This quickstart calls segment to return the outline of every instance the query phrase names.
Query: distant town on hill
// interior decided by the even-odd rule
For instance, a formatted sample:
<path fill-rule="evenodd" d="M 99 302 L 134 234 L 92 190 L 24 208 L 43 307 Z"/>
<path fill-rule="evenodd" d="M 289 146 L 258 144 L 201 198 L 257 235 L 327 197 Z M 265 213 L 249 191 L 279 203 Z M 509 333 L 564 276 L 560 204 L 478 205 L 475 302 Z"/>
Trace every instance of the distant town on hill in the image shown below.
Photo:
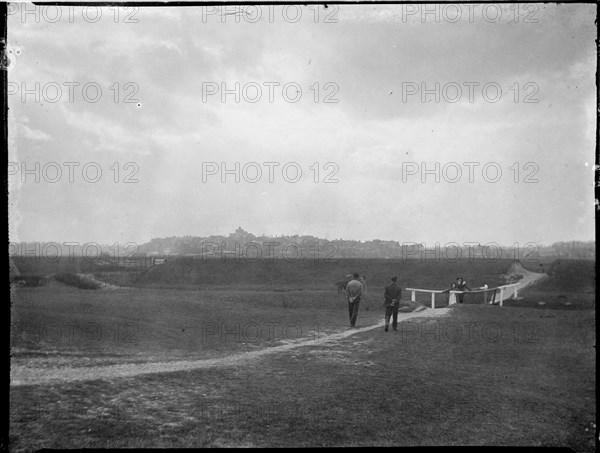
<path fill-rule="evenodd" d="M 139 252 L 151 255 L 208 255 L 237 254 L 254 257 L 295 258 L 301 253 L 303 258 L 310 258 L 314 256 L 336 258 L 374 258 L 395 259 L 406 258 L 429 259 L 481 258 L 534 259 L 555 257 L 566 258 L 595 259 L 595 241 L 581 241 L 559 242 L 546 246 L 533 243 L 525 243 L 508 245 L 469 243 L 464 244 L 450 243 L 420 243 L 378 240 L 364 241 L 339 239 L 328 240 L 309 235 L 256 236 L 238 226 L 235 232 L 226 236 L 214 235 L 206 237 L 185 236 L 181 237 L 156 238 L 140 246 Z"/>
<path fill-rule="evenodd" d="M 267 258 L 297 259 L 302 258 L 336 259 L 343 258 L 422 259 L 445 259 L 450 260 L 459 258 L 478 259 L 517 259 L 523 261 L 558 258 L 571 259 L 595 259 L 595 241 L 577 241 L 559 242 L 549 245 L 542 245 L 534 243 L 497 244 L 471 243 L 422 243 L 376 240 L 365 241 L 337 239 L 328 240 L 309 235 L 256 236 L 240 227 L 227 236 L 213 235 L 204 237 L 192 236 L 155 238 L 144 244 L 114 244 L 100 245 L 93 243 L 86 244 L 58 243 L 10 243 L 9 254 L 21 256 L 33 256 L 37 254 L 69 256 L 91 256 L 102 254 L 112 256 L 143 256 L 166 257 L 170 256 L 189 257 L 241 257 L 250 259 Z"/>

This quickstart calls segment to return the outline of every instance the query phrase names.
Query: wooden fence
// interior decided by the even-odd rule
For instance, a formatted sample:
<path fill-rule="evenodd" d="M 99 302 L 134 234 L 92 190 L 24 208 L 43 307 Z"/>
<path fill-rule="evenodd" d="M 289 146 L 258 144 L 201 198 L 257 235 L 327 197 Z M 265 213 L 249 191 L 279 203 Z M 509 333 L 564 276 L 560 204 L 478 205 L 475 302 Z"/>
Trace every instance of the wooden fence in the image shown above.
<path fill-rule="evenodd" d="M 411 301 L 416 301 L 416 292 L 431 293 L 431 308 L 435 308 L 435 301 L 436 294 L 448 293 L 451 295 L 449 305 L 452 305 L 456 303 L 456 297 L 451 297 L 454 295 L 468 293 L 484 293 L 484 303 L 487 303 L 487 294 L 499 292 L 499 298 L 498 302 L 501 307 L 503 305 L 504 295 L 512 288 L 513 293 L 511 297 L 516 298 L 518 294 L 517 283 L 513 283 L 493 288 L 478 289 L 471 291 L 440 290 L 432 290 L 412 288 L 406 288 L 407 291 L 411 291 Z"/>

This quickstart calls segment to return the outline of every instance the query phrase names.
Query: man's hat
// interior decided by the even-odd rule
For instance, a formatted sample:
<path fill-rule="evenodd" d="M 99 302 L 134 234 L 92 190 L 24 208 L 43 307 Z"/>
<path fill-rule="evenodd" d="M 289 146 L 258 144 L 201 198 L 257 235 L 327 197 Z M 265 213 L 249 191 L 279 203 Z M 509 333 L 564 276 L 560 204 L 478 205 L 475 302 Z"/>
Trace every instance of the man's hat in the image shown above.
<path fill-rule="evenodd" d="M 394 282 L 398 281 L 397 280 L 397 277 L 395 276 L 390 279 Z"/>

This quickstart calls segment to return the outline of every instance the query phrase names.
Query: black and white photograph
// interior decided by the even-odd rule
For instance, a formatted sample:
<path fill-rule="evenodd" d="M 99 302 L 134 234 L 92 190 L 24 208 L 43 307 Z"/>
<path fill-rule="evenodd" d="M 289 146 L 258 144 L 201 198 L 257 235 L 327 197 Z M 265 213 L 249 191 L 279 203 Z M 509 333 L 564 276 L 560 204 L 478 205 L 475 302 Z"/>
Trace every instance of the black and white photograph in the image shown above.
<path fill-rule="evenodd" d="M 0 3 L 4 21 L 2 46 L 9 264 L 9 412 L 3 448 L 16 453 L 53 449 L 344 447 L 557 447 L 580 453 L 595 452 L 600 438 L 596 424 L 595 219 L 599 209 L 597 4 L 590 2 L 545 3 L 501 2 L 187 2 L 61 1 Z"/>

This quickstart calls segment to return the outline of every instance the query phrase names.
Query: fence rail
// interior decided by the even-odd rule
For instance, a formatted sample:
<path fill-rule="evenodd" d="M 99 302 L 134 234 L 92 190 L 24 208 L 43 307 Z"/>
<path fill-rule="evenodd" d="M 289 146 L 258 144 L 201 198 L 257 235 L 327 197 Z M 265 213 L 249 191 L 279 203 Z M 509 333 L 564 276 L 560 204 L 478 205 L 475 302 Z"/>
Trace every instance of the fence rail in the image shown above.
<path fill-rule="evenodd" d="M 431 308 L 435 309 L 435 294 L 448 293 L 452 295 L 468 293 L 484 293 L 484 303 L 487 299 L 487 294 L 491 292 L 495 292 L 499 290 L 500 295 L 499 300 L 499 305 L 502 306 L 504 298 L 504 291 L 513 288 L 513 297 L 516 298 L 518 294 L 517 282 L 492 288 L 478 289 L 470 291 L 440 290 L 433 290 L 413 288 L 406 288 L 407 291 L 411 291 L 411 301 L 416 301 L 416 292 L 431 293 Z M 456 298 L 451 296 L 449 305 L 452 305 L 456 303 Z"/>

